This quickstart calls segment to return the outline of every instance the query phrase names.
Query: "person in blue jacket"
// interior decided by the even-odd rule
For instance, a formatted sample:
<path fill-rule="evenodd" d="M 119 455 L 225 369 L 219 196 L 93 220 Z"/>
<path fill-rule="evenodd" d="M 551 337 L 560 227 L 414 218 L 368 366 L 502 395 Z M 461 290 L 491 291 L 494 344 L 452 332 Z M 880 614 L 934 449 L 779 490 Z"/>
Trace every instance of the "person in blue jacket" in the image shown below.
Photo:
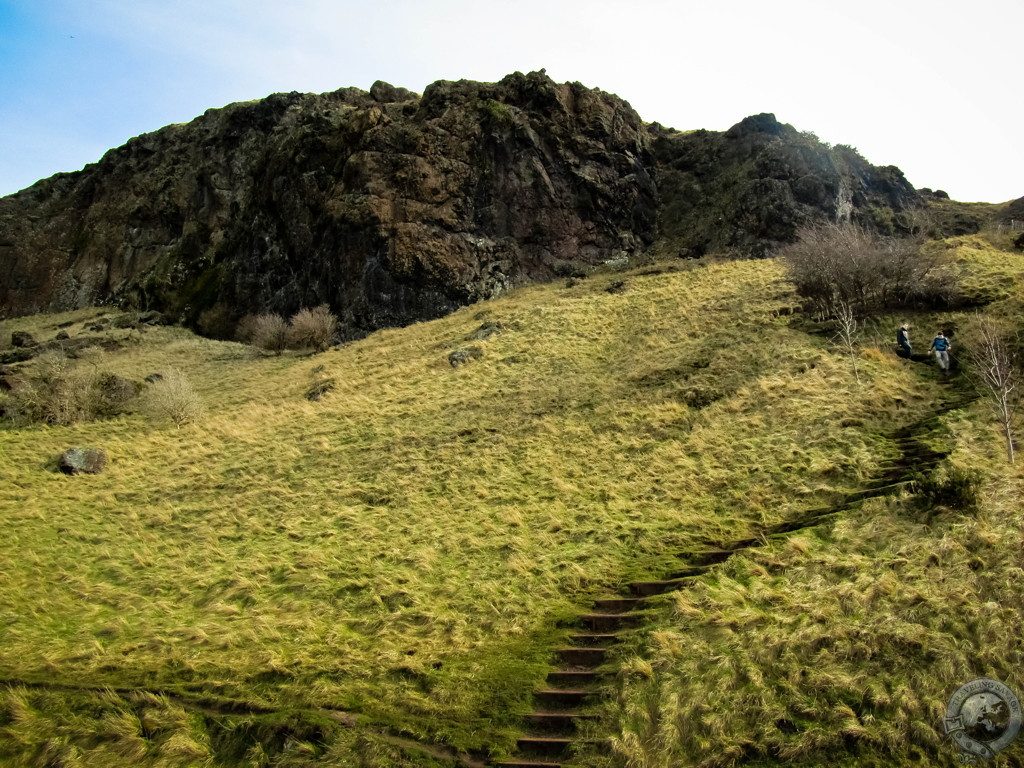
<path fill-rule="evenodd" d="M 950 364 L 949 359 L 949 353 L 951 350 L 951 344 L 940 329 L 931 345 L 930 351 L 933 351 L 941 371 L 948 374 Z"/>
<path fill-rule="evenodd" d="M 909 359 L 912 355 L 913 351 L 909 336 L 909 329 L 907 324 L 903 322 L 898 329 L 896 338 L 899 349 L 899 355 Z"/>

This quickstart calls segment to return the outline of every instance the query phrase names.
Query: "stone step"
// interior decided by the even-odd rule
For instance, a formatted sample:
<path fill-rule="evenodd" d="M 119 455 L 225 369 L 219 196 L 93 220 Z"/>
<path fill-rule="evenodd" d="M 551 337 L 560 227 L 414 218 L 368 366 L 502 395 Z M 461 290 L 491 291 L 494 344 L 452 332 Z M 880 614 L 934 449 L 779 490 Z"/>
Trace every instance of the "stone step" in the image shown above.
<path fill-rule="evenodd" d="M 575 734 L 579 721 L 597 719 L 594 715 L 582 713 L 578 711 L 559 711 L 535 711 L 525 716 L 525 721 L 530 727 L 530 732 L 534 733 L 539 731 L 549 734 L 556 733 L 566 735 Z"/>
<path fill-rule="evenodd" d="M 642 617 L 640 614 L 614 613 L 603 613 L 595 612 L 586 614 L 580 615 L 580 622 L 587 628 L 596 632 L 602 632 L 613 631 L 620 628 L 638 623 Z"/>
<path fill-rule="evenodd" d="M 861 492 L 890 489 L 903 485 L 909 485 L 912 481 L 905 478 L 896 479 L 890 478 L 885 478 L 866 485 Z"/>
<path fill-rule="evenodd" d="M 675 577 L 679 578 L 700 576 L 710 570 L 711 564 L 689 564 L 675 572 Z M 688 553 L 680 553 L 675 556 L 682 560 L 689 560 Z M 722 562 L 727 558 L 723 557 L 719 562 Z M 734 552 L 730 549 L 729 553 L 730 555 Z"/>
<path fill-rule="evenodd" d="M 642 599 L 633 597 L 614 597 L 594 600 L 594 612 L 607 613 L 625 613 L 633 610 L 643 604 Z"/>
<path fill-rule="evenodd" d="M 569 667 L 592 668 L 599 666 L 605 661 L 608 649 L 601 647 L 565 647 L 556 649 L 555 653 L 561 663 Z"/>
<path fill-rule="evenodd" d="M 549 758 L 556 758 L 566 756 L 570 750 L 572 739 L 564 736 L 527 736 L 517 739 L 517 750 L 525 756 L 535 756 Z"/>
<path fill-rule="evenodd" d="M 614 644 L 620 641 L 621 635 L 614 633 L 583 632 L 578 632 L 571 634 L 568 638 L 569 642 L 575 645 L 586 647 L 606 647 Z"/>
<path fill-rule="evenodd" d="M 580 690 L 582 686 L 594 685 L 598 683 L 600 678 L 600 674 L 592 670 L 579 670 L 560 669 L 549 672 L 546 678 L 547 683 L 554 688 L 564 688 L 574 690 Z"/>
<path fill-rule="evenodd" d="M 534 702 L 546 711 L 562 709 L 577 708 L 584 705 L 588 698 L 593 696 L 593 691 L 577 688 L 564 689 L 554 688 L 547 688 L 534 691 Z"/>
<path fill-rule="evenodd" d="M 870 487 L 864 490 L 849 494 L 844 498 L 844 502 L 849 502 L 854 500 L 870 498 L 886 495 L 893 493 L 909 484 L 909 480 L 885 485 Z"/>
<path fill-rule="evenodd" d="M 724 549 L 712 549 L 679 555 L 691 565 L 697 567 L 714 565 L 723 562 L 733 554 L 732 550 Z"/>
<path fill-rule="evenodd" d="M 632 582 L 628 584 L 629 590 L 634 594 L 643 597 L 654 596 L 679 589 L 691 583 L 692 577 L 677 578 L 656 581 L 636 582 Z"/>

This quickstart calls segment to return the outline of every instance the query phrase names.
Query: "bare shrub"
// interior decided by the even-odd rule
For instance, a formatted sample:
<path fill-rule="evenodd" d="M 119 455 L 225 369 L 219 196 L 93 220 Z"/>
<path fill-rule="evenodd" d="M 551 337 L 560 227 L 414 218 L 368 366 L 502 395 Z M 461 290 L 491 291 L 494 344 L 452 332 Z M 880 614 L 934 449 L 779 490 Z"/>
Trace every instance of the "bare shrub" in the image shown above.
<path fill-rule="evenodd" d="M 201 312 L 196 323 L 200 332 L 205 336 L 216 339 L 231 339 L 235 332 L 234 314 L 229 306 L 221 302 Z"/>
<path fill-rule="evenodd" d="M 289 328 L 285 321 L 280 315 L 269 313 L 256 316 L 253 322 L 251 343 L 261 349 L 274 352 L 278 354 L 287 347 L 289 338 Z"/>
<path fill-rule="evenodd" d="M 881 308 L 944 304 L 949 301 L 956 289 L 945 259 L 938 251 L 923 248 L 917 240 L 886 237 L 849 222 L 823 224 L 802 229 L 796 242 L 783 249 L 780 255 L 799 293 L 810 300 L 822 315 L 831 315 L 840 301 L 860 316 Z"/>
<path fill-rule="evenodd" d="M 258 316 L 253 314 L 245 314 L 238 322 L 235 329 L 235 339 L 241 343 L 251 344 L 256 334 Z"/>
<path fill-rule="evenodd" d="M 152 418 L 163 421 L 170 421 L 179 426 L 196 422 L 202 417 L 204 410 L 200 396 L 185 375 L 176 369 L 170 369 L 162 373 L 162 378 L 150 385 L 143 399 L 143 409 Z"/>
<path fill-rule="evenodd" d="M 991 318 L 978 316 L 970 325 L 966 335 L 970 342 L 966 347 L 971 373 L 983 393 L 987 395 L 997 421 L 1004 436 L 1008 460 L 1011 464 L 1015 461 L 1014 422 L 1020 399 L 1020 361 L 1013 351 L 1020 346 L 1018 337 L 1006 326 Z"/>
<path fill-rule="evenodd" d="M 91 367 L 74 367 L 63 352 L 51 351 L 38 356 L 30 370 L 13 378 L 10 391 L 5 398 L 4 416 L 18 423 L 33 423 L 42 422 L 55 425 L 66 425 L 95 418 L 100 400 L 98 389 L 99 374 Z"/>
<path fill-rule="evenodd" d="M 338 327 L 338 320 L 327 305 L 321 305 L 312 309 L 301 309 L 291 318 L 289 332 L 289 345 L 298 349 L 311 349 L 320 352 L 328 348 L 334 341 Z"/>
<path fill-rule="evenodd" d="M 840 300 L 835 303 L 833 309 L 833 314 L 837 327 L 837 333 L 834 339 L 850 357 L 857 384 L 861 384 L 857 355 L 857 349 L 860 333 L 860 325 L 857 317 L 851 306 Z"/>

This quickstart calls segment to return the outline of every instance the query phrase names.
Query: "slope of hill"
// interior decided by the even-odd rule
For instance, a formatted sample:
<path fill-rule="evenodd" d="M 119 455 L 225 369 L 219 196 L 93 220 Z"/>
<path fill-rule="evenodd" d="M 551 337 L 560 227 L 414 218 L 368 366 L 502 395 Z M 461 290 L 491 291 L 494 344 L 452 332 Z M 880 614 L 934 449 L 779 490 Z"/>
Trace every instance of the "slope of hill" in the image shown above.
<path fill-rule="evenodd" d="M 110 331 L 122 347 L 89 353 L 79 363 L 133 378 L 178 367 L 195 383 L 207 405 L 207 419 L 178 429 L 135 414 L 70 426 L 0 428 L 0 507 L 5 525 L 0 576 L 0 757 L 13 765 L 168 766 L 440 765 L 468 761 L 397 737 L 467 753 L 508 754 L 569 618 L 627 579 L 653 578 L 672 566 L 674 553 L 745 538 L 855 492 L 892 455 L 891 428 L 921 418 L 943 394 L 933 370 L 891 355 L 889 321 L 873 330 L 860 355 L 860 385 L 847 359 L 803 318 L 776 262 L 763 260 L 681 266 L 674 262 L 562 284 L 528 286 L 430 322 L 384 331 L 317 356 L 261 356 L 240 345 L 199 338 L 180 328 Z M 934 713 L 963 677 L 989 673 L 1024 689 L 1015 632 L 1024 612 L 1018 589 L 1020 470 L 1000 466 L 998 441 L 979 402 L 946 419 L 954 465 L 983 471 L 982 509 L 973 515 L 939 509 L 920 519 L 910 492 L 730 560 L 666 602 L 615 665 L 600 727 L 614 736 L 615 756 L 581 754 L 581 766 L 624 759 L 640 767 L 804 760 L 808 764 L 954 762 Z M 996 285 L 1003 304 L 1021 301 L 1021 258 L 971 238 L 950 242 L 979 290 Z M 100 475 L 64 477 L 48 467 L 53 456 L 70 445 L 102 446 L 111 460 Z M 64 325 L 79 338 L 102 309 L 8 320 L 1 331 L 27 330 L 46 340 Z M 333 378 L 336 388 L 317 403 L 303 396 L 313 376 Z M 915 317 L 916 328 L 959 322 L 954 315 Z M 480 355 L 454 368 L 448 354 L 469 345 Z"/>
<path fill-rule="evenodd" d="M 677 253 L 684 246 L 691 254 L 724 247 L 753 256 L 792 238 L 800 223 L 847 214 L 889 230 L 901 211 L 922 201 L 896 168 L 874 168 L 851 150 L 832 149 L 765 114 L 746 119 L 728 131 L 681 134 L 644 124 L 626 101 L 576 83 L 559 85 L 537 72 L 510 75 L 496 84 L 438 81 L 420 96 L 379 83 L 368 93 L 352 88 L 319 95 L 290 93 L 209 111 L 188 124 L 174 125 L 133 139 L 80 172 L 56 175 L 0 202 L 0 316 L 112 303 L 160 310 L 195 327 L 203 312 L 214 308 L 224 321 L 217 331 L 229 337 L 231 321 L 248 312 L 293 310 L 329 302 L 350 339 L 376 329 L 434 317 L 523 283 L 582 273 L 607 261 L 621 262 L 645 251 L 660 234 Z"/>

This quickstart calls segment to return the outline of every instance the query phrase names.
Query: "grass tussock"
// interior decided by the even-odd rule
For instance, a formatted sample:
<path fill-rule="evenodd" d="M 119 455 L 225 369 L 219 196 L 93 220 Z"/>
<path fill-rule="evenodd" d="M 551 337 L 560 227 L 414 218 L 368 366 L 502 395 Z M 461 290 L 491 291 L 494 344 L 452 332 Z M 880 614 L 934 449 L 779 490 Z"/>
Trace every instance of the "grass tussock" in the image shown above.
<path fill-rule="evenodd" d="M 143 410 L 154 419 L 158 421 L 168 421 L 180 427 L 189 424 L 197 423 L 205 414 L 200 396 L 188 378 L 179 370 L 172 368 L 160 374 L 148 387 L 143 400 Z"/>
<path fill-rule="evenodd" d="M 435 758 L 399 756 L 371 734 L 391 730 L 463 749 L 508 749 L 533 688 L 544 678 L 559 622 L 620 581 L 662 574 L 670 553 L 753 535 L 764 524 L 791 518 L 855 489 L 888 454 L 882 431 L 921 412 L 933 396 L 934 376 L 888 354 L 888 342 L 861 342 L 858 385 L 848 361 L 820 335 L 806 333 L 784 313 L 796 300 L 777 263 L 761 261 L 714 264 L 684 272 L 626 274 L 630 290 L 609 294 L 607 274 L 574 285 L 529 286 L 433 322 L 384 331 L 319 356 L 253 356 L 244 345 L 203 339 L 175 327 L 154 328 L 103 360 L 105 369 L 138 380 L 155 371 L 181 370 L 205 406 L 204 416 L 174 431 L 135 413 L 104 422 L 0 430 L 0 511 L 8 534 L 0 544 L 0 622 L 5 628 L 0 678 L 28 682 L 199 691 L 280 711 L 344 711 L 358 714 L 366 729 L 325 731 L 310 742 L 319 765 L 386 764 Z M 715 617 L 693 640 L 669 622 L 660 637 L 685 637 L 645 650 L 652 676 L 625 691 L 621 742 L 634 765 L 646 765 L 648 750 L 698 762 L 715 746 L 736 750 L 747 715 L 698 728 L 676 719 L 678 740 L 653 741 L 631 706 L 662 707 L 664 696 L 682 711 L 712 719 L 669 665 L 712 676 L 773 679 L 762 658 L 708 652 L 720 642 L 739 642 L 769 610 L 749 608 L 751 577 L 737 573 L 733 583 L 709 580 L 705 600 L 679 613 Z M 38 731 L 81 751 L 88 740 L 72 724 L 99 735 L 104 717 L 75 719 L 73 703 L 92 694 L 53 696 L 31 706 L 49 718 Z M 46 471 L 45 459 L 71 444 L 97 445 L 111 456 L 103 475 L 69 478 Z M 806 622 L 821 594 L 808 565 L 805 578 L 778 607 L 781 622 Z M 248 760 L 220 750 L 216 726 L 205 720 L 182 731 L 183 744 L 210 745 L 212 765 Z M 0 331 L 30 329 L 42 338 L 87 313 L 10 320 Z M 447 360 L 484 322 L 503 330 L 475 341 L 482 354 L 455 368 Z M 276 763 L 285 742 L 242 739 L 257 765 Z M 161 744 L 142 729 L 137 763 L 159 765 Z M 5 718 L 0 744 L 10 754 L 29 752 Z M 837 713 L 809 729 L 821 745 L 828 744 Z M 312 381 L 332 385 L 316 403 L 306 399 Z M 802 692 L 800 726 L 816 720 Z M 751 714 L 763 692 L 739 699 Z"/>

